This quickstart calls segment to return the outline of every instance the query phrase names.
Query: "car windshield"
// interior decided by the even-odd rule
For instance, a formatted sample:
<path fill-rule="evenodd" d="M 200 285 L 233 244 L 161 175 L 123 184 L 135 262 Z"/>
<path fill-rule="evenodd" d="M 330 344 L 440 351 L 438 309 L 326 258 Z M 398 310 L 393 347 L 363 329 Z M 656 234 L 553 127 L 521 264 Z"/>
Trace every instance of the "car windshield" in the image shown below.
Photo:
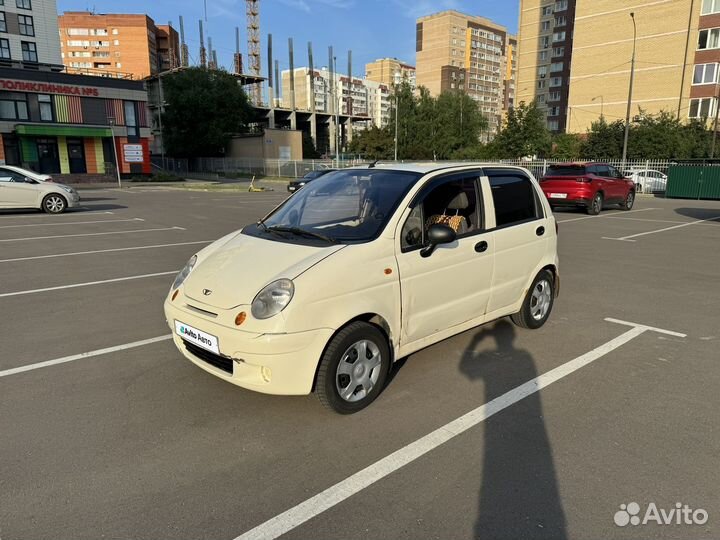
<path fill-rule="evenodd" d="M 314 179 L 326 174 L 326 171 L 311 171 L 309 172 L 303 176 L 303 179 L 308 180 Z"/>
<path fill-rule="evenodd" d="M 357 242 L 368 241 L 378 236 L 404 196 L 421 175 L 413 172 L 364 169 L 350 169 L 326 174 L 299 191 L 254 228 L 248 228 L 247 233 L 255 235 L 269 235 L 277 240 L 315 242 L 322 240 L 336 242 Z"/>
<path fill-rule="evenodd" d="M 581 165 L 553 165 L 548 168 L 546 172 L 546 176 L 581 176 L 585 174 L 585 167 Z"/>

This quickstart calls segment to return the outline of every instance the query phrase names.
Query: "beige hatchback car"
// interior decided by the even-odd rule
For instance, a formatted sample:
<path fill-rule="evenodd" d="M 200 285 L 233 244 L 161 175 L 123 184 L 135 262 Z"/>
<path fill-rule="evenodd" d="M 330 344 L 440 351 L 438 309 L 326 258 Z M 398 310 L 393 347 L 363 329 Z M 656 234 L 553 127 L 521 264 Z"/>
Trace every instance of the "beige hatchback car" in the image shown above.
<path fill-rule="evenodd" d="M 559 288 L 556 221 L 535 178 L 525 169 L 494 164 L 446 166 L 393 164 L 341 170 L 324 175 L 294 194 L 262 220 L 224 237 L 193 256 L 175 280 L 164 304 L 165 314 L 178 348 L 190 361 L 222 379 L 248 389 L 271 394 L 317 394 L 323 404 L 342 414 L 355 413 L 370 404 L 382 390 L 393 362 L 423 348 L 484 323 L 509 315 L 522 328 L 540 328 L 549 317 Z"/>
<path fill-rule="evenodd" d="M 25 173 L 21 168 L 0 166 L 0 209 L 17 209 L 30 208 L 39 209 L 52 214 L 62 213 L 69 208 L 78 207 L 80 200 L 79 194 L 71 187 L 62 184 L 39 180 L 36 174 L 29 171 Z"/>

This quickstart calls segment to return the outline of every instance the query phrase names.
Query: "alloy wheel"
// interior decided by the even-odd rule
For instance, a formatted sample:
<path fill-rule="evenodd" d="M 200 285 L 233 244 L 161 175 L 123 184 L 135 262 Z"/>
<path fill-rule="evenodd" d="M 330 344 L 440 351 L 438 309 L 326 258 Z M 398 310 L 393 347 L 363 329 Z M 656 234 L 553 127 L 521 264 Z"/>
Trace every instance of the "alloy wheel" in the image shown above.
<path fill-rule="evenodd" d="M 339 395 L 345 402 L 358 402 L 367 396 L 377 384 L 381 370 L 382 358 L 378 346 L 370 340 L 361 340 L 350 346 L 343 354 L 338 365 L 336 373 L 336 388 Z"/>
<path fill-rule="evenodd" d="M 542 320 L 547 314 L 550 308 L 552 299 L 552 286 L 549 281 L 543 279 L 536 284 L 533 290 L 530 303 L 530 312 L 532 317 L 537 321 Z"/>

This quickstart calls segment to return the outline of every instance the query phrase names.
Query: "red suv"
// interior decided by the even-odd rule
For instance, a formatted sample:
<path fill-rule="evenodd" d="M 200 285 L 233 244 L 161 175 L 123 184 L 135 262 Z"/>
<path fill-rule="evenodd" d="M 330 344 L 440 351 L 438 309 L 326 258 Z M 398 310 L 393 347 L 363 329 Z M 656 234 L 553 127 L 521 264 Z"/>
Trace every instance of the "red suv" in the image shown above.
<path fill-rule="evenodd" d="M 568 163 L 550 165 L 540 181 L 541 188 L 550 202 L 551 207 L 584 207 L 589 215 L 597 215 L 607 204 L 619 204 L 622 209 L 629 210 L 633 207 L 635 196 L 635 186 L 633 181 L 627 178 L 615 168 L 607 164 L 601 163 Z"/>

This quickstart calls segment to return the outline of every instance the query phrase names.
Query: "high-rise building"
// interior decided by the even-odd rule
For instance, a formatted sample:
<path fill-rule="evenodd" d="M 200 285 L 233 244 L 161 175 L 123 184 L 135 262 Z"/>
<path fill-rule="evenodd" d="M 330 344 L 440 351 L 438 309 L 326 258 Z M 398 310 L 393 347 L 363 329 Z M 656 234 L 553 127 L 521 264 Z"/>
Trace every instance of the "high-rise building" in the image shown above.
<path fill-rule="evenodd" d="M 622 0 L 521 0 L 518 88 L 516 101 L 535 101 L 547 113 L 548 127 L 554 131 L 583 133 L 602 116 L 609 122 L 626 119 L 633 45 L 636 49 L 635 79 L 632 99 L 631 120 L 642 113 L 651 114 L 667 111 L 681 119 L 715 117 L 718 89 L 718 65 L 720 61 L 720 0 L 647 0 L 630 5 Z M 635 41 L 633 22 L 638 33 Z"/>
<path fill-rule="evenodd" d="M 406 81 L 414 90 L 416 86 L 416 73 L 415 66 L 402 62 L 395 58 L 383 58 L 367 64 L 365 68 L 365 75 L 366 79 L 390 86 L 398 85 Z"/>
<path fill-rule="evenodd" d="M 179 66 L 179 40 L 177 32 L 168 25 L 156 26 L 151 18 L 143 14 L 96 14 L 89 12 L 66 12 L 58 17 L 62 55 L 62 60 L 68 71 L 93 75 L 115 76 L 139 79 Z"/>
<path fill-rule="evenodd" d="M 311 74 L 309 68 L 302 67 L 294 69 L 294 104 L 296 110 L 333 114 L 337 112 L 358 117 L 365 117 L 376 126 L 383 127 L 390 121 L 391 89 L 389 85 L 367 79 L 355 77 L 351 80 L 348 75 L 330 72 L 327 68 L 317 69 Z M 281 75 L 282 83 L 282 107 L 293 108 L 293 93 L 291 87 L 290 70 L 284 70 Z"/>
<path fill-rule="evenodd" d="M 53 69 L 62 69 L 62 64 L 59 45 L 57 37 L 58 28 L 57 17 L 57 9 L 55 0 L 16 0 L 4 2 L 0 10 L 0 66 L 7 67 L 43 67 Z"/>
<path fill-rule="evenodd" d="M 547 125 L 550 130 L 557 133 L 565 130 L 567 122 L 569 84 L 573 46 L 576 0 L 521 0 L 520 11 L 518 54 L 518 67 L 516 101 L 528 103 L 535 101 L 547 117 Z M 605 41 L 612 40 L 607 26 L 594 32 Z M 596 4 L 624 4 L 623 0 L 591 0 Z"/>
<path fill-rule="evenodd" d="M 506 94 L 506 88 L 512 88 L 512 82 L 506 84 L 508 56 L 514 36 L 510 36 L 506 28 L 485 18 L 467 15 L 454 10 L 448 10 L 418 19 L 416 27 L 416 57 L 417 85 L 426 87 L 433 96 L 446 91 L 463 91 L 476 100 L 489 122 L 489 131 L 484 138 L 490 138 L 500 127 L 506 103 L 510 102 Z"/>

